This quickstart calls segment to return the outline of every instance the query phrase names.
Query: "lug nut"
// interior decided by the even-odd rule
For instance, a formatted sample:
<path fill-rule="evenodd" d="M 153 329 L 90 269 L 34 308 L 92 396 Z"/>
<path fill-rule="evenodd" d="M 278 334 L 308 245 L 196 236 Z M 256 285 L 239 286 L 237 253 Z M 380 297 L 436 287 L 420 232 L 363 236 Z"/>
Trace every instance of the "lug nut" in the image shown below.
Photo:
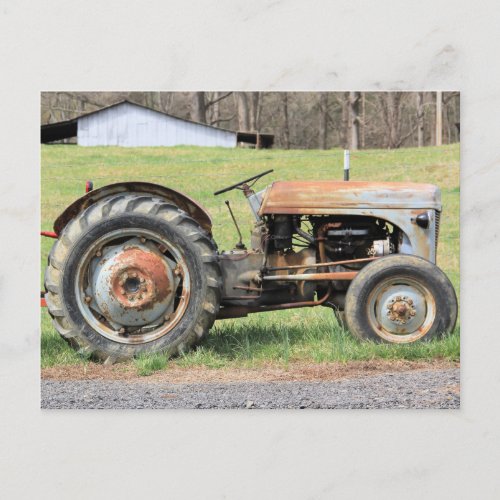
<path fill-rule="evenodd" d="M 98 250 L 95 255 L 98 257 L 101 257 L 102 253 L 101 250 Z"/>
<path fill-rule="evenodd" d="M 87 304 L 89 304 L 92 300 L 93 299 L 89 296 L 85 296 L 85 299 L 84 299 Z"/>
<path fill-rule="evenodd" d="M 143 237 L 140 238 L 141 243 L 145 243 L 146 241 L 147 240 Z"/>
<path fill-rule="evenodd" d="M 121 288 L 120 291 L 122 295 L 125 295 L 126 293 L 124 288 Z"/>
<path fill-rule="evenodd" d="M 120 328 L 119 333 L 121 334 L 125 333 L 125 328 L 121 327 L 123 328 Z"/>
<path fill-rule="evenodd" d="M 142 276 L 140 279 L 140 283 L 144 283 L 145 281 L 145 280 Z"/>

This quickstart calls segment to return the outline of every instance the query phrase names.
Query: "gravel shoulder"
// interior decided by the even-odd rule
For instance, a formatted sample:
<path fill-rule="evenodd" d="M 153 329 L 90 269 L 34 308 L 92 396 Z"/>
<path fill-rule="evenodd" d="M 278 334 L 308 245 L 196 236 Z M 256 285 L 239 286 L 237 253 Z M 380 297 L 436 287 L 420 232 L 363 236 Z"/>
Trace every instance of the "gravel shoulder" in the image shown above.
<path fill-rule="evenodd" d="M 251 381 L 234 380 L 193 382 L 173 382 L 161 377 L 144 379 L 136 377 L 122 380 L 105 380 L 97 378 L 89 378 L 77 380 L 41 379 L 41 407 L 48 409 L 159 409 L 166 408 L 205 409 L 298 409 L 405 408 L 458 409 L 460 405 L 460 371 L 459 366 L 448 366 L 379 372 L 352 371 L 345 377 L 325 377 L 317 379 L 287 380 L 278 379 Z"/>

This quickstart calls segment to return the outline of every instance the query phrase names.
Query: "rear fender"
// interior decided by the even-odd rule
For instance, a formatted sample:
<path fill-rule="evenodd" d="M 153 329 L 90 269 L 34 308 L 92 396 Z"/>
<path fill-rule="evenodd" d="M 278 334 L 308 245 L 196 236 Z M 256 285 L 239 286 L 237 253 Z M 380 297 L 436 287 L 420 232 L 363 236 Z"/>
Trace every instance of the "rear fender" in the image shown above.
<path fill-rule="evenodd" d="M 165 200 L 173 204 L 184 211 L 198 223 L 207 233 L 211 234 L 212 224 L 211 218 L 205 208 L 186 195 L 180 192 L 157 184 L 142 182 L 122 182 L 104 186 L 104 187 L 91 191 L 75 201 L 65 209 L 54 222 L 54 231 L 58 235 L 72 219 L 85 209 L 106 197 L 122 193 L 131 193 L 148 194 Z"/>

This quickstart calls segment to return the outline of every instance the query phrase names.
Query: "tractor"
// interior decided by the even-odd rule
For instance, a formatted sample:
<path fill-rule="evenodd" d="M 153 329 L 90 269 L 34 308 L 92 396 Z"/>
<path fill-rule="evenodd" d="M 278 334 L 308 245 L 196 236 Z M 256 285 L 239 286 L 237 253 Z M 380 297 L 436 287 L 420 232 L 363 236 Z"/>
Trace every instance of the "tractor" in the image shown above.
<path fill-rule="evenodd" d="M 147 182 L 122 182 L 91 190 L 68 206 L 54 223 L 55 242 L 50 253 L 46 270 L 44 299 L 56 329 L 69 344 L 83 354 L 108 363 L 129 359 L 144 353 L 162 352 L 170 356 L 181 354 L 201 342 L 217 319 L 244 317 L 252 313 L 319 306 L 330 308 L 347 330 L 360 340 L 403 344 L 438 338 L 454 329 L 458 308 L 455 291 L 447 276 L 435 265 L 442 205 L 439 188 L 431 184 L 345 181 L 277 181 L 257 193 L 252 186 L 272 169 L 217 191 L 214 196 L 239 189 L 246 199 L 255 220 L 246 246 L 230 205 L 226 200 L 239 239 L 232 251 L 220 252 L 212 236 L 212 222 L 209 214 L 200 204 L 177 190 Z"/>

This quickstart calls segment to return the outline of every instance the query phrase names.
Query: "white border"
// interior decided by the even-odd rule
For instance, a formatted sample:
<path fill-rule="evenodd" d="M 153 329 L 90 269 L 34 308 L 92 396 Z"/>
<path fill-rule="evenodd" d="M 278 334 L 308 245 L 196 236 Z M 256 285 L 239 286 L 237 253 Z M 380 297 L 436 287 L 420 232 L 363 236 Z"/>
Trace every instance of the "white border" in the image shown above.
<path fill-rule="evenodd" d="M 415 2 L 312 1 L 134 1 L 36 2 L 5 0 L 0 4 L 1 69 L 0 162 L 1 271 L 0 386 L 0 481 L 3 498 L 332 498 L 477 498 L 496 498 L 498 488 L 500 345 L 497 316 L 500 263 L 498 256 L 498 220 L 500 175 L 497 123 L 499 68 L 497 63 L 499 3 L 490 0 L 479 3 L 430 0 Z M 462 240 L 462 409 L 458 411 L 339 411 L 292 412 L 94 411 L 39 411 L 39 140 L 39 91 L 44 90 L 217 90 L 238 88 L 286 90 L 419 89 L 462 90 Z"/>

